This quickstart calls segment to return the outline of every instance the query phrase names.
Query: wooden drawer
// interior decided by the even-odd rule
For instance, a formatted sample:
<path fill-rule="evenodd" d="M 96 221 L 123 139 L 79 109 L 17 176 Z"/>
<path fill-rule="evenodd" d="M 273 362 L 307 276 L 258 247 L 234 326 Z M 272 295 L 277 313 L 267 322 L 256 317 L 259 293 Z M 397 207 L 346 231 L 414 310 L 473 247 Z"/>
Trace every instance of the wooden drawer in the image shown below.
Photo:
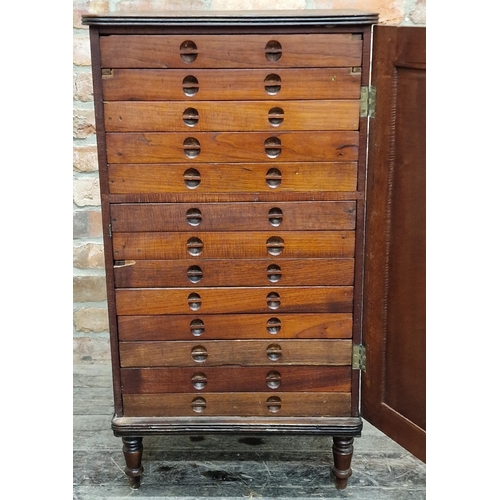
<path fill-rule="evenodd" d="M 265 131 L 272 132 L 276 130 L 297 131 L 316 130 L 320 131 L 341 130 L 357 130 L 359 126 L 359 100 L 329 100 L 309 101 L 287 101 L 276 103 L 265 101 L 195 101 L 187 103 L 181 101 L 165 102 L 129 102 L 117 101 L 104 103 L 104 121 L 106 132 L 163 132 L 178 131 L 188 133 L 202 131 Z"/>
<path fill-rule="evenodd" d="M 118 315 L 181 314 L 216 314 L 229 313 L 310 312 L 330 313 L 334 312 L 352 312 L 353 302 L 353 286 L 331 286 L 329 287 L 297 287 L 247 288 L 239 287 L 164 289 L 116 289 L 116 310 Z"/>
<path fill-rule="evenodd" d="M 104 73 L 102 79 L 104 101 L 151 101 L 164 100 L 168 101 L 191 100 L 264 100 L 317 99 L 360 99 L 361 68 L 346 67 L 338 68 L 276 69 L 259 69 L 253 70 L 239 69 L 198 69 L 194 71 L 190 69 L 113 69 Z"/>
<path fill-rule="evenodd" d="M 226 365 L 259 366 L 303 365 L 316 366 L 326 365 L 339 366 L 351 366 L 352 348 L 352 340 L 237 340 L 223 341 L 216 341 L 120 342 L 120 363 L 122 368 L 133 367 L 189 367 L 222 366 Z"/>
<path fill-rule="evenodd" d="M 176 165 L 142 164 L 112 164 L 108 166 L 109 190 L 111 194 L 172 193 L 195 194 L 218 193 L 267 193 L 271 194 L 304 192 L 311 193 L 318 193 L 344 191 L 355 191 L 357 187 L 357 164 L 353 162 L 335 163 L 331 162 L 297 163 L 293 162 L 276 165 L 250 163 L 246 164 L 231 163 L 197 164 L 193 167 L 185 164 Z"/>
<path fill-rule="evenodd" d="M 190 163 L 207 162 L 250 162 L 269 161 L 278 162 L 302 161 L 306 162 L 325 161 L 357 161 L 358 154 L 359 133 L 354 131 L 287 132 L 283 133 L 275 131 L 271 133 L 257 132 L 200 132 L 191 131 L 184 133 L 167 132 L 123 133 L 106 133 L 107 151 L 107 162 L 112 163 L 154 163 L 181 162 L 185 164 L 187 159 Z"/>
<path fill-rule="evenodd" d="M 236 259 L 231 260 L 215 259 L 198 259 L 195 263 L 191 260 L 140 260 L 116 261 L 114 269 L 115 284 L 116 288 L 158 287 L 227 286 L 275 286 L 277 282 L 281 286 L 293 286 L 299 284 L 305 286 L 352 285 L 354 277 L 354 259 L 282 259 L 276 264 L 268 260 Z"/>
<path fill-rule="evenodd" d="M 166 368 L 121 368 L 121 380 L 124 394 L 192 393 L 196 391 L 205 392 L 265 392 L 270 390 L 278 390 L 282 392 L 349 392 L 351 382 L 351 366 L 312 366 L 248 367 L 241 367 L 232 366 L 226 367 Z"/>
<path fill-rule="evenodd" d="M 177 231 L 185 232 L 202 231 L 275 231 L 278 226 L 281 231 L 328 230 L 351 230 L 355 228 L 356 216 L 356 201 L 344 202 L 296 202 L 260 203 L 219 203 L 185 204 L 178 203 L 118 204 L 111 205 L 111 218 L 113 232 L 136 232 Z"/>
<path fill-rule="evenodd" d="M 351 393 L 333 392 L 295 393 L 267 393 L 207 393 L 202 395 L 196 394 L 123 394 L 123 400 L 124 416 L 150 416 L 154 417 L 169 416 L 264 416 L 289 417 L 304 416 L 311 417 L 334 416 L 339 417 L 350 416 L 351 406 Z"/>
<path fill-rule="evenodd" d="M 288 313 L 282 314 L 271 313 L 263 314 L 186 315 L 164 315 L 118 316 L 118 329 L 120 341 L 187 340 L 204 340 L 257 339 L 261 338 L 269 340 L 284 339 L 320 339 L 351 338 L 353 322 L 351 313 L 302 313 L 298 314 Z"/>
<path fill-rule="evenodd" d="M 193 257 L 193 265 L 197 257 L 214 259 L 274 258 L 354 258 L 354 231 L 309 231 L 297 232 L 293 231 L 272 233 L 266 232 L 250 232 L 241 232 L 210 233 L 206 232 L 192 233 L 158 232 L 132 233 L 114 233 L 113 238 L 113 252 L 115 260 L 128 260 L 183 259 Z"/>
<path fill-rule="evenodd" d="M 282 34 L 270 35 L 115 35 L 100 37 L 101 55 L 101 68 L 108 68 L 266 68 L 301 67 L 354 67 L 361 66 L 362 58 L 362 42 L 361 35 L 345 34 L 312 34 L 299 36 Z"/>

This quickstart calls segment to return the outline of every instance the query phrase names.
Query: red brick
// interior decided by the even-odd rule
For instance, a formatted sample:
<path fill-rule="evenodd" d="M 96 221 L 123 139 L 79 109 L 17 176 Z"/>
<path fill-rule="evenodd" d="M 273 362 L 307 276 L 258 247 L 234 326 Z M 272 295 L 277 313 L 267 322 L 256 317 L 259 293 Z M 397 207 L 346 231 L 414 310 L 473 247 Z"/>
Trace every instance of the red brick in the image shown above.
<path fill-rule="evenodd" d="M 80 238 L 93 238 L 102 237 L 102 220 L 101 211 L 97 210 L 77 210 L 73 212 L 73 238 L 77 239 Z"/>

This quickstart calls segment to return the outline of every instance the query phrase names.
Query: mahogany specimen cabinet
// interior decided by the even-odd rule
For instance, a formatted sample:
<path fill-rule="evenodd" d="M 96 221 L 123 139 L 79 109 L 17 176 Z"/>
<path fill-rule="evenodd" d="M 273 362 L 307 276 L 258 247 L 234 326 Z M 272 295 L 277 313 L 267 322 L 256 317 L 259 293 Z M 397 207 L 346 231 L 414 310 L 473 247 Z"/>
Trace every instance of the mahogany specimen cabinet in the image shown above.
<path fill-rule="evenodd" d="M 363 417 L 425 461 L 425 28 L 377 26 L 378 14 L 357 11 L 305 10 L 277 11 L 120 13 L 82 16 L 90 32 L 112 358 L 115 413 L 111 429 L 123 439 L 127 474 L 134 489 L 140 485 L 143 435 L 170 433 L 326 434 L 333 437 L 333 474 L 337 488 L 345 488 L 352 469 L 353 438 L 361 435 Z"/>

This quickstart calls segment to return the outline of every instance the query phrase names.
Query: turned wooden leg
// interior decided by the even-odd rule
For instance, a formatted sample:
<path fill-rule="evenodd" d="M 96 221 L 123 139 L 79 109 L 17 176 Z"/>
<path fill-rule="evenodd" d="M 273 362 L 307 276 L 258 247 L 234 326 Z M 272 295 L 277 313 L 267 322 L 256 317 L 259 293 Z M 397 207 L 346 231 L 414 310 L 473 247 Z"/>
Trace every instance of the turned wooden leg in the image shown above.
<path fill-rule="evenodd" d="M 353 452 L 353 438 L 343 437 L 333 437 L 333 444 L 332 448 L 334 461 L 333 472 L 335 479 L 335 484 L 337 489 L 346 489 L 348 479 L 351 475 L 352 471 L 350 466 Z"/>
<path fill-rule="evenodd" d="M 123 449 L 126 465 L 126 474 L 129 478 L 129 484 L 132 489 L 139 489 L 141 476 L 143 472 L 143 468 L 141 464 L 143 447 L 142 444 L 142 437 L 122 437 L 123 445 Z"/>

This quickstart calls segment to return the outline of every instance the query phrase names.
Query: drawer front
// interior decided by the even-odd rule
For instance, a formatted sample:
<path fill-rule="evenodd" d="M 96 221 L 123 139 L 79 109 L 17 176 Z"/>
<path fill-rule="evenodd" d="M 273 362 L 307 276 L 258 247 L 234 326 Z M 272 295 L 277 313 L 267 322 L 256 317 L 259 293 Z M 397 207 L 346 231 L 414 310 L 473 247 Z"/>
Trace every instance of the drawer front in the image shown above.
<path fill-rule="evenodd" d="M 271 233 L 267 232 L 185 233 L 163 232 L 129 233 L 114 233 L 113 238 L 113 250 L 115 260 L 128 260 L 183 259 L 193 257 L 193 264 L 196 258 L 234 259 L 243 258 L 329 258 L 354 258 L 354 231 L 315 231 L 293 232 Z"/>
<path fill-rule="evenodd" d="M 248 367 L 232 367 L 156 368 L 121 368 L 121 380 L 124 394 L 191 393 L 197 391 L 201 394 L 207 392 L 265 392 L 270 390 L 284 392 L 349 392 L 351 382 L 351 369 L 347 366 L 314 366 Z"/>
<path fill-rule="evenodd" d="M 122 368 L 133 367 L 189 367 L 222 366 L 227 365 L 260 366 L 302 365 L 317 366 L 325 365 L 340 366 L 347 366 L 351 364 L 352 350 L 352 340 L 278 340 L 274 341 L 264 340 L 232 340 L 230 341 L 213 341 L 125 342 L 120 342 L 120 363 Z"/>
<path fill-rule="evenodd" d="M 276 69 L 257 69 L 253 70 L 243 69 L 198 69 L 194 71 L 190 69 L 113 69 L 104 73 L 102 79 L 104 101 L 147 101 L 240 100 L 347 99 L 360 99 L 361 73 L 360 68 L 346 67 L 338 68 Z"/>
<path fill-rule="evenodd" d="M 348 339 L 352 337 L 352 313 L 303 313 L 299 314 L 287 313 L 271 313 L 267 314 L 175 315 L 118 316 L 119 337 L 121 341 L 187 340 L 216 340 L 261 339 L 273 340 L 280 339 Z"/>
<path fill-rule="evenodd" d="M 357 187 L 357 164 L 353 162 L 280 163 L 272 166 L 268 163 L 230 164 L 197 164 L 193 166 L 172 164 L 168 165 L 148 164 L 112 164 L 108 166 L 109 189 L 111 194 L 178 193 L 190 195 L 213 193 L 267 193 L 277 195 L 281 193 L 313 193 L 355 191 Z"/>
<path fill-rule="evenodd" d="M 240 313 L 299 312 L 319 312 L 323 313 L 342 312 L 352 312 L 353 302 L 353 288 L 349 286 L 330 286 L 332 287 L 253 288 L 228 287 L 224 288 L 144 289 L 116 289 L 116 309 L 118 315 L 181 314 L 195 313 L 200 314 Z"/>
<path fill-rule="evenodd" d="M 350 416 L 351 406 L 351 393 L 333 392 L 293 393 L 265 393 L 207 393 L 202 395 L 198 394 L 123 394 L 124 417 L 140 416 L 152 416 L 156 417 L 167 416 L 270 416 L 283 417 L 306 416 Z"/>
<path fill-rule="evenodd" d="M 313 34 L 300 36 L 280 34 L 263 35 L 111 35 L 100 38 L 102 68 L 230 68 L 271 68 L 294 67 L 356 67 L 361 65 L 362 57 L 362 36 L 347 34 Z"/>
<path fill-rule="evenodd" d="M 282 162 L 301 161 L 311 162 L 320 161 L 355 161 L 358 157 L 359 133 L 355 131 L 311 132 L 289 132 L 281 133 L 276 131 L 272 133 L 256 132 L 199 132 L 192 131 L 184 133 L 167 132 L 121 133 L 107 133 L 107 162 L 112 163 L 154 163 L 181 162 L 186 164 L 186 160 L 194 164 L 201 162 L 247 162 L 272 161 L 278 164 Z"/>
<path fill-rule="evenodd" d="M 104 120 L 106 132 L 167 132 L 176 131 L 188 133 L 202 131 L 264 131 L 273 132 L 277 130 L 292 131 L 315 130 L 321 131 L 340 130 L 357 130 L 359 125 L 359 100 L 343 101 L 326 100 L 316 101 L 286 101 L 278 103 L 265 101 L 195 101 L 188 103 L 176 101 L 170 102 L 127 102 L 117 101 L 104 104 Z"/>
<path fill-rule="evenodd" d="M 111 205 L 111 218 L 113 232 L 179 231 L 183 232 L 204 231 L 274 231 L 278 228 L 283 231 L 324 230 L 351 230 L 355 228 L 356 216 L 356 201 L 344 202 L 304 202 L 256 203 L 215 203 L 183 204 L 179 203 L 117 204 Z"/>
<path fill-rule="evenodd" d="M 176 287 L 209 286 L 260 286 L 293 286 L 299 284 L 306 286 L 352 285 L 354 278 L 354 259 L 284 259 L 274 263 L 268 260 L 236 259 L 231 260 L 215 259 L 198 259 L 195 264 L 192 260 L 140 260 L 116 261 L 114 269 L 115 283 L 116 288 Z"/>

